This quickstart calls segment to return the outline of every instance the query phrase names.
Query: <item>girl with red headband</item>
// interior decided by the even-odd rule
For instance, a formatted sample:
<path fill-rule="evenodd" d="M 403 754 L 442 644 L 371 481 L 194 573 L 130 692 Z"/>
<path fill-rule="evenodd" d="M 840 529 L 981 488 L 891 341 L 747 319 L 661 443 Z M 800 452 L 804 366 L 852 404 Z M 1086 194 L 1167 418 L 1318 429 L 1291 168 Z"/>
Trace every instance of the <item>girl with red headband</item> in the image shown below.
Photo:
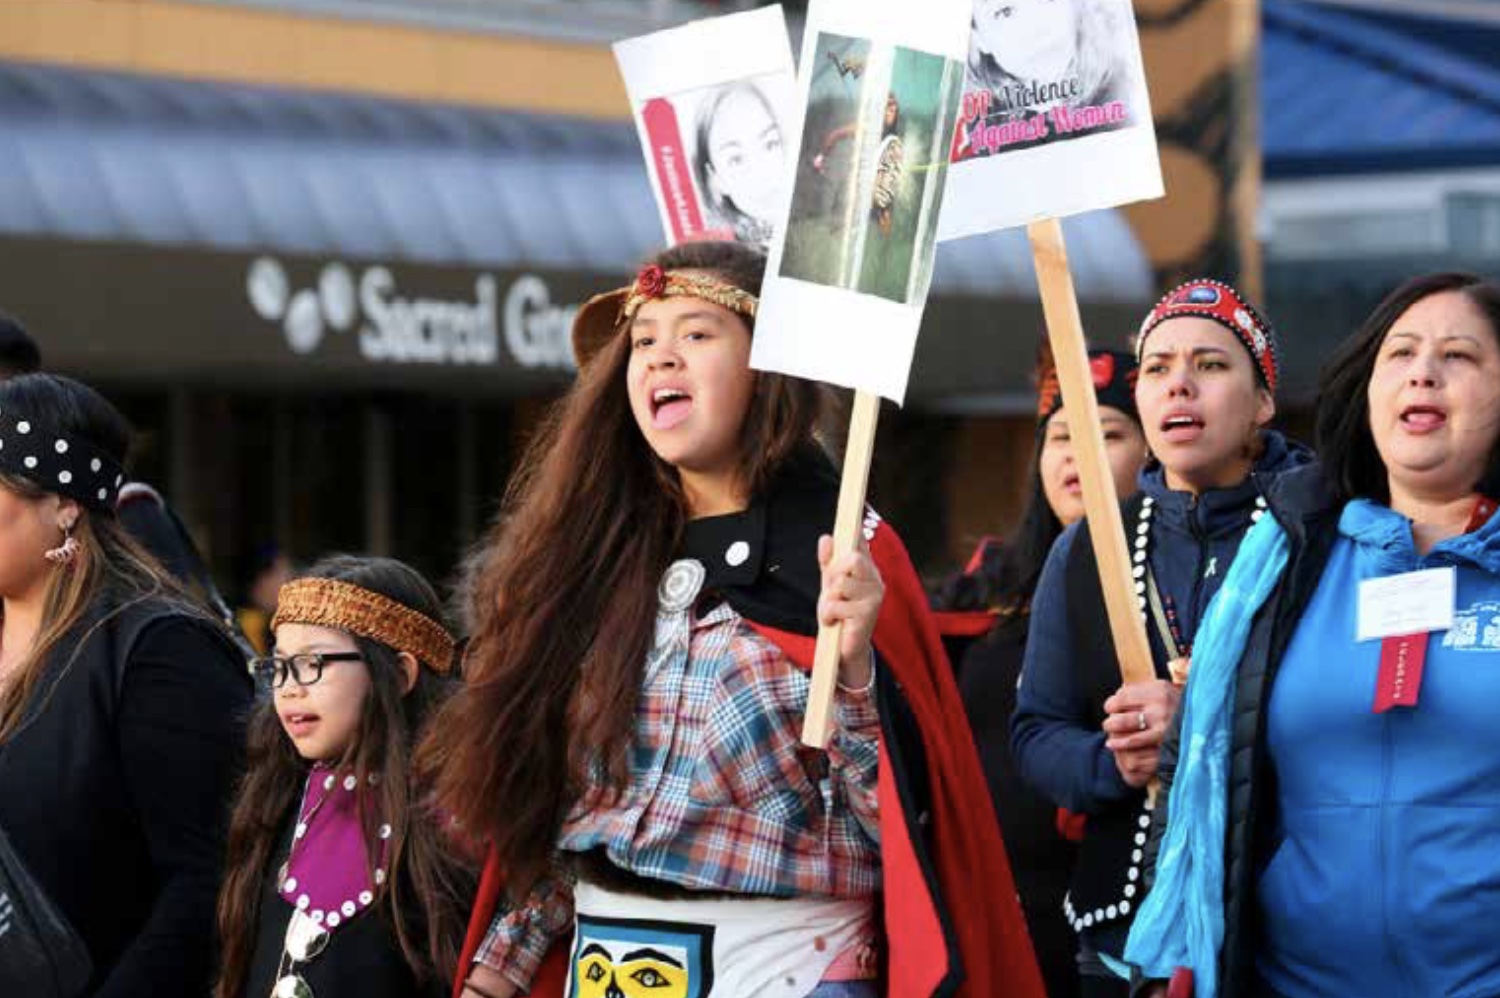
<path fill-rule="evenodd" d="M 629 287 L 595 298 L 578 313 L 573 332 L 580 378 L 530 446 L 473 589 L 478 619 L 466 661 L 466 685 L 426 747 L 445 807 L 492 848 L 464 956 L 466 998 L 657 993 L 679 996 L 771 994 L 824 998 L 1041 995 L 996 826 L 965 814 L 984 786 L 924 595 L 896 534 L 871 511 L 858 551 L 832 559 L 829 538 L 839 481 L 818 435 L 826 409 L 823 387 L 747 366 L 765 259 L 757 250 L 730 243 L 691 243 L 661 253 Z M 798 743 L 817 625 L 843 622 L 834 735 L 825 753 Z"/>
<path fill-rule="evenodd" d="M 1197 626 L 1250 524 L 1262 514 L 1265 479 L 1309 460 L 1308 454 L 1265 426 L 1274 415 L 1278 357 L 1274 333 L 1259 312 L 1228 284 L 1197 279 L 1169 292 L 1143 321 L 1136 346 L 1140 369 L 1134 396 L 1152 458 L 1141 476 L 1141 493 L 1122 504 L 1137 599 L 1156 663 L 1157 680 L 1124 685 L 1107 623 L 1090 534 L 1076 525 L 1064 532 L 1050 553 L 1031 605 L 1031 628 L 1012 728 L 1013 751 L 1023 778 L 1059 806 L 1087 816 L 1086 830 L 1064 910 L 1078 937 L 1084 996 L 1123 996 L 1129 992 L 1119 960 L 1135 909 L 1142 899 L 1141 865 L 1150 805 L 1146 789 L 1156 772 L 1160 743 L 1178 705 L 1178 683 L 1185 678 Z"/>

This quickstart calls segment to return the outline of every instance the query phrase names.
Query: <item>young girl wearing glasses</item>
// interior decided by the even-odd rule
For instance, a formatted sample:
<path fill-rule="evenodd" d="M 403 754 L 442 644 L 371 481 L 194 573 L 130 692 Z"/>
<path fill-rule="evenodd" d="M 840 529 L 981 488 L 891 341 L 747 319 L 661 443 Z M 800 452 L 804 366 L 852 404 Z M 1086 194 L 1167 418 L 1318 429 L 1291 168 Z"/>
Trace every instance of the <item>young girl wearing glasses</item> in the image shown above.
<path fill-rule="evenodd" d="M 439 800 L 492 847 L 459 973 L 463 998 L 756 995 L 792 998 L 1041 995 L 996 825 L 969 816 L 986 789 L 922 588 L 894 532 L 870 512 L 860 550 L 834 560 L 828 549 L 839 479 L 817 436 L 824 391 L 813 383 L 750 369 L 748 359 L 766 258 L 735 243 L 691 242 L 661 253 L 629 286 L 591 300 L 574 321 L 579 380 L 529 449 L 474 587 L 478 616 L 461 695 L 452 700 L 423 754 L 440 767 Z M 800 745 L 813 639 L 819 623 L 843 622 L 834 732 L 826 752 Z"/>
<path fill-rule="evenodd" d="M 424 719 L 449 687 L 455 642 L 442 622 L 438 598 L 424 579 L 403 563 L 381 558 L 334 556 L 281 587 L 274 622 L 275 654 L 252 661 L 258 682 L 271 691 L 250 721 L 247 769 L 231 819 L 227 869 L 218 909 L 224 962 L 215 998 L 329 998 L 333 996 L 441 996 L 451 980 L 473 883 L 470 871 L 410 783 L 409 752 Z"/>

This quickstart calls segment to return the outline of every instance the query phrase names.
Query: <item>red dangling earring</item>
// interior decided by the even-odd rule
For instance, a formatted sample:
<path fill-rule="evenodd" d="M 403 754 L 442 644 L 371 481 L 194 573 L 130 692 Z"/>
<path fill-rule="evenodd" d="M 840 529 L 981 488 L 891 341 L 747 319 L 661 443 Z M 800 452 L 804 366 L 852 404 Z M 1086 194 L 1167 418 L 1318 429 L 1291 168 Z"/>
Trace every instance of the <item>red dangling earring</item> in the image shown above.
<path fill-rule="evenodd" d="M 73 535 L 73 524 L 68 524 L 62 528 L 64 533 L 64 539 L 60 546 L 44 551 L 44 557 L 55 564 L 65 566 L 71 563 L 81 549 L 81 545 Z"/>

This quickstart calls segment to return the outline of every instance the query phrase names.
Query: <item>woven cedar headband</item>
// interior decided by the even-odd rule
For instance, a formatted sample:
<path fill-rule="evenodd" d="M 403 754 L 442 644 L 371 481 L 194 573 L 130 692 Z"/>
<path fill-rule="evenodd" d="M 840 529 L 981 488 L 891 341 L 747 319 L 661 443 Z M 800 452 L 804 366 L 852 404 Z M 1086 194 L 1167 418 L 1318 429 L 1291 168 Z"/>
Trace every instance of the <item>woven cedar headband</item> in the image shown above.
<path fill-rule="evenodd" d="M 283 585 L 279 591 L 276 611 L 272 621 L 272 630 L 283 623 L 298 623 L 332 628 L 377 641 L 399 651 L 408 652 L 438 674 L 446 674 L 452 668 L 455 642 L 445 627 L 431 618 L 381 594 L 344 581 L 322 578 L 301 578 Z"/>
<path fill-rule="evenodd" d="M 73 499 L 91 510 L 112 511 L 125 476 L 123 468 L 110 455 L 83 438 L 58 431 L 32 417 L 11 410 L 0 412 L 0 473 L 11 474 L 27 479 L 45 491 Z"/>
<path fill-rule="evenodd" d="M 632 285 L 594 296 L 580 308 L 574 321 L 572 337 L 575 359 L 579 367 L 583 367 L 621 329 L 629 325 L 641 305 L 650 300 L 678 297 L 693 297 L 715 304 L 750 319 L 754 318 L 758 305 L 756 296 L 709 273 L 696 270 L 665 270 L 654 263 L 642 268 Z"/>

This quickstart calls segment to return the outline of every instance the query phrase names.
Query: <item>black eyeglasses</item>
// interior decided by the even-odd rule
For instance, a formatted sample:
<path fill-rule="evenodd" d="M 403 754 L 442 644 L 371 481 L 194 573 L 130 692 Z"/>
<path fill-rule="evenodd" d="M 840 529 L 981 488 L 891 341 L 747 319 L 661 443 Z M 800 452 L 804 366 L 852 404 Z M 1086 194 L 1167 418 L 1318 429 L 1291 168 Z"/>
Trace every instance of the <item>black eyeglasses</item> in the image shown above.
<path fill-rule="evenodd" d="M 319 681 L 327 664 L 333 662 L 363 660 L 360 652 L 322 653 L 310 652 L 287 656 L 272 655 L 253 658 L 249 662 L 250 671 L 262 688 L 275 689 L 283 687 L 290 677 L 300 686 L 311 686 Z"/>

